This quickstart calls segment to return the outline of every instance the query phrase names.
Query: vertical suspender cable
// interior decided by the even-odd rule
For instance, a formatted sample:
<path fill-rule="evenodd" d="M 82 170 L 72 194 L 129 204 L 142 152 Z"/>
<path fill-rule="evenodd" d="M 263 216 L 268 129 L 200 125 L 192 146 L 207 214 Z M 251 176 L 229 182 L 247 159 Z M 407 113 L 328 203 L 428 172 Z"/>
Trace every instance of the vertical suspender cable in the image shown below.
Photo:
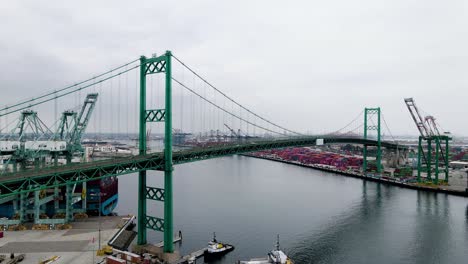
<path fill-rule="evenodd" d="M 96 126 L 97 122 L 96 119 L 98 118 L 94 117 L 93 120 L 93 131 L 95 135 L 94 135 L 96 138 L 97 126 L 96 128 L 97 124 Z M 97 93 L 96 88 L 96 83 L 94 83 L 93 86 L 93 93 Z"/>
<path fill-rule="evenodd" d="M 99 130 L 98 128 L 99 134 L 99 138 L 103 137 L 102 136 L 102 104 L 104 103 L 100 103 L 99 106 L 99 120 L 98 124 Z M 103 91 L 102 87 L 103 83 L 101 81 L 100 85 L 100 89 L 101 93 Z"/>
<path fill-rule="evenodd" d="M 139 114 L 139 107 L 138 102 L 139 88 L 138 84 L 139 76 L 139 71 L 137 70 L 135 70 L 135 112 L 134 116 L 138 116 Z M 134 122 L 135 122 L 133 127 L 136 129 L 135 132 L 137 136 L 136 142 L 136 146 L 137 145 L 139 141 L 138 138 L 138 129 L 139 127 L 138 118 L 134 118 Z"/>
<path fill-rule="evenodd" d="M 113 97 L 113 79 L 114 78 L 110 79 L 110 90 L 111 94 L 110 99 L 110 108 L 109 119 L 107 121 L 109 122 L 110 128 L 110 133 L 113 134 L 113 125 L 114 121 L 112 117 L 113 117 L 114 110 L 113 107 L 114 107 L 113 102 L 114 102 Z"/>
<path fill-rule="evenodd" d="M 6 114 L 5 117 L 5 123 L 8 124 L 8 114 Z M 8 109 L 8 106 L 6 106 L 6 108 L 5 113 Z"/>
<path fill-rule="evenodd" d="M 200 136 L 202 135 L 203 129 L 203 124 L 202 120 L 203 122 L 202 111 L 202 102 L 200 98 L 197 98 L 197 102 L 199 105 L 200 110 L 199 111 L 200 125 L 199 123 L 200 127 Z"/>
<path fill-rule="evenodd" d="M 121 75 L 119 75 L 118 80 L 117 100 L 117 133 L 121 133 L 120 128 L 121 116 L 120 112 L 121 104 L 120 106 L 121 94 L 121 90 L 120 92 L 121 86 Z"/>
<path fill-rule="evenodd" d="M 191 110 L 191 115 L 192 131 L 194 134 L 195 136 L 196 128 L 196 117 L 195 113 L 196 109 L 195 101 L 195 96 L 192 92 L 191 97 L 191 105 L 192 109 Z M 193 76 L 193 88 L 195 85 L 195 76 Z"/>
<path fill-rule="evenodd" d="M 54 107 L 54 120 L 58 120 L 57 111 L 58 106 L 56 90 L 55 91 Z M 55 123 L 54 127 L 54 131 L 57 131 L 57 123 Z"/>
<path fill-rule="evenodd" d="M 180 88 L 180 110 L 181 114 L 180 119 L 180 129 L 182 133 L 184 133 L 183 130 L 183 88 L 179 86 Z M 183 69 L 182 71 L 182 78 L 183 82 L 185 82 L 184 73 Z"/>
<path fill-rule="evenodd" d="M 202 118 L 203 128 L 203 132 L 206 132 L 206 122 L 205 124 L 206 118 L 206 104 L 202 101 L 201 100 L 202 106 Z M 205 84 L 201 84 L 203 85 L 203 96 L 206 97 L 206 89 Z"/>
<path fill-rule="evenodd" d="M 128 77 L 129 73 L 126 73 L 125 78 L 125 88 L 126 106 L 126 136 L 128 139 L 129 133 L 129 108 L 130 110 L 129 101 L 129 96 L 128 81 Z M 127 68 L 126 66 L 125 69 Z"/>

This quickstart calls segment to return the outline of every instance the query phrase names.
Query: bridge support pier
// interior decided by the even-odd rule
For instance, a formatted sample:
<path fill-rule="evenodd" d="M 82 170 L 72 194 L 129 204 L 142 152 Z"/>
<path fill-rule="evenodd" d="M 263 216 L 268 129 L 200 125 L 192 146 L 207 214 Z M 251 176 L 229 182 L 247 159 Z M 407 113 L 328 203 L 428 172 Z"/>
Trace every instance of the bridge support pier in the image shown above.
<path fill-rule="evenodd" d="M 146 231 L 146 214 L 147 210 L 146 205 L 146 171 L 141 171 L 139 172 L 138 203 L 138 217 L 137 221 L 138 225 L 138 231 L 137 244 L 139 245 L 143 245 L 147 243 Z"/>
<path fill-rule="evenodd" d="M 66 186 L 66 208 L 65 212 L 66 218 L 66 222 L 71 222 L 73 219 L 73 191 L 72 185 L 68 184 Z"/>
<path fill-rule="evenodd" d="M 27 203 L 27 194 L 23 193 L 21 193 L 20 196 L 19 216 L 20 222 L 24 222 L 26 217 Z"/>
<path fill-rule="evenodd" d="M 54 214 L 57 214 L 60 208 L 59 207 L 59 189 L 57 185 L 55 188 L 54 186 Z M 57 180 L 55 183 L 56 184 L 58 184 Z"/>

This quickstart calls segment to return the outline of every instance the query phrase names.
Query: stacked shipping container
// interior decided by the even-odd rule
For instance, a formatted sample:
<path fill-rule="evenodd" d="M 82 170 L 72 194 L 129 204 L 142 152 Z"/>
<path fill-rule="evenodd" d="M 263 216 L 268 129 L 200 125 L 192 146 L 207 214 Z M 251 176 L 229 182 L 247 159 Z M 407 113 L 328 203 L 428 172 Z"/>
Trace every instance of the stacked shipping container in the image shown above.
<path fill-rule="evenodd" d="M 309 148 L 290 148 L 269 150 L 253 153 L 253 155 L 263 157 L 268 157 L 275 158 L 287 161 L 294 161 L 299 162 L 303 164 L 310 165 L 321 165 L 332 166 L 336 168 L 344 171 L 349 170 L 354 170 L 359 171 L 362 165 L 362 157 L 359 157 L 351 155 L 345 155 L 334 153 L 328 152 L 324 152 L 320 150 Z"/>

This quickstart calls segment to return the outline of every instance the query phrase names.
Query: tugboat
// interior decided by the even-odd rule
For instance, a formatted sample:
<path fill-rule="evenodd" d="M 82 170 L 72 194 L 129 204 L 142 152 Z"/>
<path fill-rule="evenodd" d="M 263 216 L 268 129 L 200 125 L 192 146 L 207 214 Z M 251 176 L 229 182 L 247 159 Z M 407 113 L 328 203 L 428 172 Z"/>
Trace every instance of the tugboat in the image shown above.
<path fill-rule="evenodd" d="M 246 261 L 239 261 L 236 263 L 241 264 L 294 264 L 290 258 L 280 249 L 279 239 L 279 235 L 277 235 L 276 249 L 270 251 L 267 255 L 267 258 L 256 258 Z"/>
<path fill-rule="evenodd" d="M 216 259 L 224 255 L 233 250 L 234 250 L 234 246 L 229 244 L 224 243 L 216 241 L 216 235 L 214 231 L 212 241 L 209 242 L 207 248 L 205 249 L 204 256 L 205 261 Z"/>

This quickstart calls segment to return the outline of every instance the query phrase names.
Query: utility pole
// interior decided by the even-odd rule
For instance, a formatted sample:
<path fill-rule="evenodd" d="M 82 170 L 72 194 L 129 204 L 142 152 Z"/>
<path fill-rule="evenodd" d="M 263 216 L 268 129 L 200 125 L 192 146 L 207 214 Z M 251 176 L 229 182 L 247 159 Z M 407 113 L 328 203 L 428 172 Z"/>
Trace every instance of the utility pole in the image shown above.
<path fill-rule="evenodd" d="M 101 213 L 102 207 L 101 209 L 102 203 L 102 201 L 101 200 L 103 195 L 107 195 L 107 193 L 102 193 L 100 190 L 99 195 L 99 207 L 98 212 L 99 210 L 98 219 L 98 226 L 99 224 L 98 231 L 98 249 L 100 252 L 101 248 Z"/>

